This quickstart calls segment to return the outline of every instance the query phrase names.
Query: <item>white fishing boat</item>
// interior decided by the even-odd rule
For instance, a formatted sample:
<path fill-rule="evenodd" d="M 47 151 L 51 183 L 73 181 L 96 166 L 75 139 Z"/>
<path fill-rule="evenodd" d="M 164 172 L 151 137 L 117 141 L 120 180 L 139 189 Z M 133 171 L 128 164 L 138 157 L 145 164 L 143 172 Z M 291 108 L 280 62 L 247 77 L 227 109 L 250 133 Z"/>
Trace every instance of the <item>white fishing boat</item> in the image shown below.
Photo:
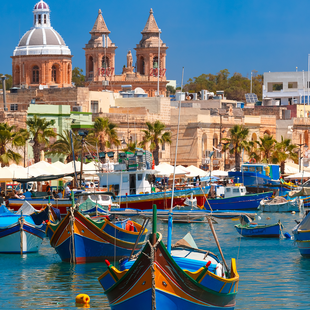
<path fill-rule="evenodd" d="M 290 199 L 286 199 L 282 196 L 278 196 L 271 200 L 269 200 L 265 199 L 261 200 L 259 208 L 262 212 L 293 212 L 291 211 L 300 212 L 304 212 L 304 205 L 302 200 L 298 197 L 291 200 Z"/>

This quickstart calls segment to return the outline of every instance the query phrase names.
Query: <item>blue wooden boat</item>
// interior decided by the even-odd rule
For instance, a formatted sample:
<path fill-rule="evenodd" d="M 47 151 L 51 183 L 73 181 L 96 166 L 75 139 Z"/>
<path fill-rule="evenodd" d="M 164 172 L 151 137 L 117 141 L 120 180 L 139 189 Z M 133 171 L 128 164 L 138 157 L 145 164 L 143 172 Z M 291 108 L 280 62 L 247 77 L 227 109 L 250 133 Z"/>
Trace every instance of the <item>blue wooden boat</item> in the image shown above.
<path fill-rule="evenodd" d="M 0 208 L 0 253 L 17 254 L 29 253 L 38 252 L 38 251 L 45 236 L 45 231 L 46 225 L 41 220 L 41 225 L 36 225 L 34 221 L 31 216 L 23 213 L 15 214 L 10 211 L 3 205 Z"/>
<path fill-rule="evenodd" d="M 306 256 L 310 256 L 310 213 L 308 210 L 301 222 L 296 225 L 293 229 L 292 232 L 294 236 L 294 239 L 297 245 L 301 255 Z"/>
<path fill-rule="evenodd" d="M 235 225 L 235 227 L 239 234 L 245 237 L 252 237 L 273 238 L 279 238 L 281 234 L 281 229 L 283 229 L 283 227 L 280 221 L 278 223 L 269 225 L 260 225 L 256 223 L 251 222 L 251 219 L 244 215 L 240 217 L 240 221 L 241 223 L 237 225 Z"/>
<path fill-rule="evenodd" d="M 205 209 L 214 211 L 215 210 L 257 210 L 260 205 L 260 201 L 263 199 L 267 199 L 272 198 L 273 192 L 268 192 L 253 194 L 247 194 L 245 186 L 220 186 L 215 189 L 217 193 L 221 192 L 220 189 L 222 189 L 223 194 L 217 194 L 217 198 L 211 199 L 213 198 L 207 200 L 204 205 Z"/>
<path fill-rule="evenodd" d="M 101 262 L 105 259 L 119 259 L 136 253 L 141 249 L 144 244 L 144 239 L 147 232 L 146 225 L 141 225 L 137 223 L 133 222 L 129 219 L 122 221 L 117 221 L 111 222 L 108 216 L 87 217 L 78 211 L 73 200 L 72 205 L 67 214 L 61 221 L 52 222 L 48 222 L 46 231 L 49 238 L 51 246 L 54 247 L 59 256 L 63 261 L 75 263 Z"/>
<path fill-rule="evenodd" d="M 279 195 L 284 195 L 291 191 L 289 187 L 281 183 L 280 178 L 280 169 L 279 165 L 273 164 L 266 164 L 260 163 L 256 164 L 252 163 L 245 163 L 241 165 L 241 171 L 229 171 L 227 176 L 233 178 L 235 182 L 239 183 L 243 183 L 249 191 L 254 192 L 258 189 L 267 190 L 279 190 Z"/>
<path fill-rule="evenodd" d="M 154 215 L 153 226 L 153 231 L 142 251 L 136 260 L 126 262 L 123 269 L 119 270 L 106 261 L 109 269 L 98 279 L 107 296 L 111 309 L 115 310 L 128 309 L 144 310 L 159 309 L 179 310 L 234 309 L 236 296 L 238 289 L 239 278 L 234 258 L 231 262 L 231 267 L 228 271 L 227 263 L 221 264 L 218 258 L 213 254 L 181 245 L 170 252 L 162 242 L 162 235 L 156 231 L 156 218 Z"/>

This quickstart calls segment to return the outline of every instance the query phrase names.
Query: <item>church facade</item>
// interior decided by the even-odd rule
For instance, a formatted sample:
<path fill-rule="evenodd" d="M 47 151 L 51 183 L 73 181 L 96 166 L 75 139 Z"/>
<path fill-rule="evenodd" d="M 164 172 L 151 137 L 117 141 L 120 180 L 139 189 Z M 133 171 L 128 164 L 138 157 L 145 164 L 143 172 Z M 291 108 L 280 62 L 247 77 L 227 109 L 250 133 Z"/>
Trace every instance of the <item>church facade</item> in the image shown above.
<path fill-rule="evenodd" d="M 13 86 L 19 88 L 37 88 L 40 86 L 44 88 L 56 87 L 54 88 L 72 87 L 72 68 L 71 59 L 72 57 L 70 49 L 66 45 L 62 37 L 51 26 L 49 5 L 41 0 L 34 6 L 33 13 L 34 17 L 33 22 L 33 26 L 30 30 L 26 32 L 13 52 L 12 61 Z"/>
<path fill-rule="evenodd" d="M 117 46 L 113 43 L 109 37 L 110 32 L 108 29 L 100 9 L 92 30 L 90 32 L 91 38 L 84 48 L 86 61 L 86 77 L 87 85 L 90 90 L 101 90 L 106 89 L 114 92 L 118 92 L 122 90 L 122 85 L 131 85 L 133 90 L 136 88 L 141 88 L 151 97 L 157 95 L 157 89 L 159 89 L 159 95 L 165 95 L 167 81 L 166 80 L 166 51 L 168 48 L 164 42 L 160 39 L 160 30 L 157 25 L 152 9 L 151 8 L 147 22 L 142 32 L 142 40 L 135 46 L 136 56 L 135 67 L 130 50 L 127 55 L 127 66 L 123 68 L 122 75 L 115 75 L 115 53 Z"/>

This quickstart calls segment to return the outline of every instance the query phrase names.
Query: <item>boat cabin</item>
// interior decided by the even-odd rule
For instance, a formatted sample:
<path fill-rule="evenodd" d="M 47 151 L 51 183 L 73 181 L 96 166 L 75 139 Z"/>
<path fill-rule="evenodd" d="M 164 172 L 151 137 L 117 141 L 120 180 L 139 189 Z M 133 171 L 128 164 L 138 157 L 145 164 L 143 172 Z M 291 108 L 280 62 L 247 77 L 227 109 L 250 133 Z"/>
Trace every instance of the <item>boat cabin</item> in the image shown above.
<path fill-rule="evenodd" d="M 151 176 L 154 172 L 154 170 L 149 169 L 147 170 L 125 171 L 117 171 L 102 173 L 96 173 L 99 177 L 99 186 L 107 189 L 107 191 L 115 192 L 115 195 L 123 196 L 128 195 L 135 195 L 142 194 L 151 193 L 152 187 L 150 182 Z"/>
<path fill-rule="evenodd" d="M 258 174 L 269 177 L 272 179 L 277 180 L 280 178 L 280 169 L 279 165 L 273 164 L 262 164 L 264 163 L 256 164 L 246 163 L 241 166 L 241 172 L 251 172 L 257 174 Z"/>
<path fill-rule="evenodd" d="M 215 193 L 217 198 L 229 198 L 246 195 L 246 187 L 241 184 L 237 184 L 233 185 L 229 185 L 225 186 L 219 185 L 212 185 L 211 188 L 210 193 L 214 193 Z M 211 195 L 212 198 L 212 194 Z"/>

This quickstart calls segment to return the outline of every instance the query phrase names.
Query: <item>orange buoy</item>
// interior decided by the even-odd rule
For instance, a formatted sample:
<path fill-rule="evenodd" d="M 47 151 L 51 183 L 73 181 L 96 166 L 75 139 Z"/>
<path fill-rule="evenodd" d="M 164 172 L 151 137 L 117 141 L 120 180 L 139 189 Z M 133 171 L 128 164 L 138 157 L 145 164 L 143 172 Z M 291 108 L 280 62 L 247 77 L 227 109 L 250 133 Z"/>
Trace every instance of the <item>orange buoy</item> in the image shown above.
<path fill-rule="evenodd" d="M 76 303 L 79 304 L 89 304 L 90 300 L 90 297 L 86 294 L 80 294 L 76 296 Z"/>

